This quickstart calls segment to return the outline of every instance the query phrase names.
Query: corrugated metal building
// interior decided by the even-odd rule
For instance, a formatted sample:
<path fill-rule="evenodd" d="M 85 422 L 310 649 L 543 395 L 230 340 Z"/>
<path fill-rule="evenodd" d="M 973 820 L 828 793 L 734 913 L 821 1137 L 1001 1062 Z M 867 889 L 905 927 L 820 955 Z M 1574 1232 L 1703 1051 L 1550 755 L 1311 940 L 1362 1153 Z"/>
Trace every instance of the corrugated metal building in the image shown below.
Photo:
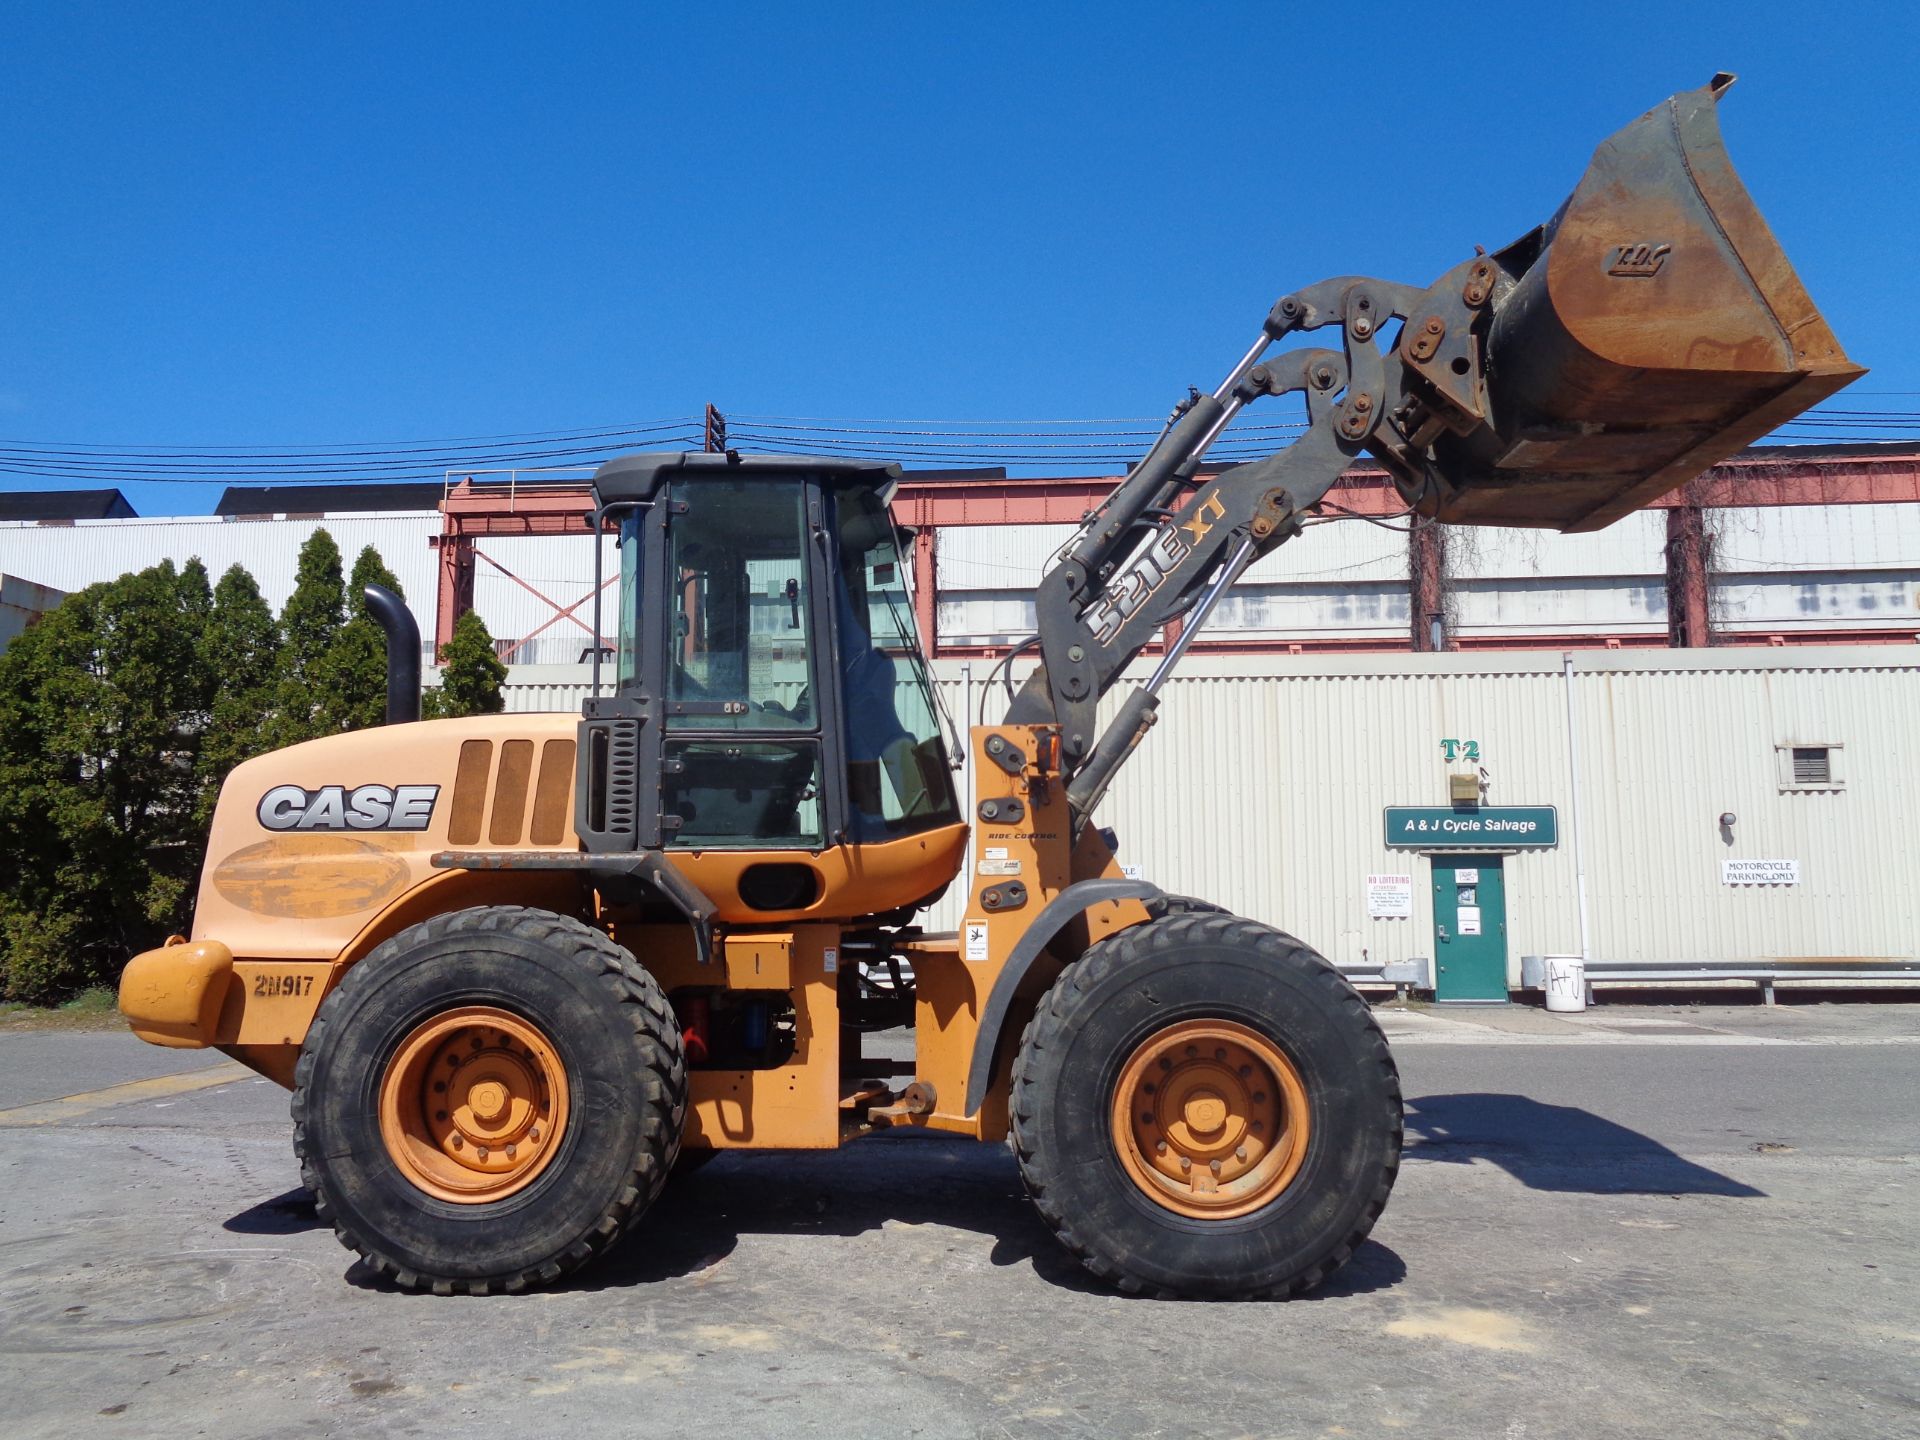
<path fill-rule="evenodd" d="M 25 631 L 66 598 L 66 592 L 0 572 L 0 650 L 4 650 L 10 641 Z"/>
<path fill-rule="evenodd" d="M 1729 637 L 1830 629 L 1914 631 L 1920 624 L 1920 503 L 1717 508 L 1710 513 L 1717 546 L 1710 593 L 1716 627 Z M 1661 637 L 1668 628 L 1664 515 L 1643 510 L 1601 531 L 1581 535 L 1522 529 L 1456 529 L 1447 533 L 1454 609 L 1448 629 L 1456 640 L 1479 643 L 1517 640 L 1544 631 L 1573 636 Z M 1399 639 L 1410 624 L 1406 539 L 1400 534 L 1356 521 L 1316 527 L 1254 565 L 1207 627 L 1213 643 Z M 939 635 L 943 646 L 1005 645 L 1034 631 L 1033 591 L 1049 559 L 1074 533 L 1073 526 L 981 526 L 948 527 L 938 533 Z"/>
<path fill-rule="evenodd" d="M 325 527 L 339 546 L 347 571 L 362 547 L 372 544 L 399 581 L 424 634 L 433 633 L 436 569 L 429 539 L 440 531 L 438 511 L 387 514 L 350 514 L 297 518 L 224 518 L 215 516 L 82 520 L 69 525 L 0 524 L 0 569 L 70 592 L 172 559 L 177 567 L 198 556 L 214 582 L 234 563 L 246 567 L 276 615 L 293 590 L 300 547 L 315 529 Z"/>
<path fill-rule="evenodd" d="M 1447 957 L 1438 929 L 1457 919 L 1449 856 L 1438 854 L 1445 913 L 1435 914 L 1436 855 L 1385 843 L 1386 806 L 1448 807 L 1450 774 L 1472 773 L 1483 782 L 1482 807 L 1555 806 L 1559 837 L 1553 847 L 1502 854 L 1498 844 L 1464 854 L 1494 857 L 1479 881 L 1483 932 L 1503 949 L 1506 986 L 1519 986 L 1522 955 L 1582 952 L 1576 845 L 1584 861 L 1591 963 L 1689 963 L 1856 957 L 1909 960 L 1920 954 L 1920 846 L 1912 823 L 1920 804 L 1920 646 L 1670 651 L 1497 652 L 1441 655 L 1192 656 L 1162 693 L 1161 719 L 1112 790 L 1097 819 L 1119 831 L 1122 860 L 1171 891 L 1202 896 L 1300 935 L 1345 967 Z M 511 710 L 576 709 L 587 687 L 583 666 L 516 669 L 508 696 Z M 1004 711 L 1004 692 L 986 695 L 987 663 L 936 662 L 955 723 L 984 706 L 990 720 Z M 1763 871 L 1765 883 L 1730 883 L 1728 861 L 1792 862 Z M 1404 916 L 1373 913 L 1398 876 L 1411 892 Z M 1794 772 L 1795 751 L 1824 751 L 1825 780 Z M 942 929 L 958 925 L 960 896 L 950 895 L 930 917 Z M 1578 815 L 1570 755 L 1580 753 Z"/>
<path fill-rule="evenodd" d="M 57 524 L 0 522 L 0 570 L 68 592 L 170 559 L 178 566 L 198 556 L 215 582 L 234 563 L 246 567 L 277 614 L 293 590 L 300 548 L 316 528 L 326 528 L 339 546 L 347 571 L 364 545 L 373 545 L 398 579 L 430 653 L 436 613 L 437 554 L 431 545 L 442 529 L 438 510 L 381 512 L 100 519 Z M 473 605 L 497 639 L 533 638 L 509 659 L 542 662 L 576 662 L 591 646 L 592 548 L 585 534 L 577 536 L 493 537 L 481 545 Z M 608 574 L 617 573 L 608 541 Z M 570 606 L 576 619 L 557 614 Z"/>

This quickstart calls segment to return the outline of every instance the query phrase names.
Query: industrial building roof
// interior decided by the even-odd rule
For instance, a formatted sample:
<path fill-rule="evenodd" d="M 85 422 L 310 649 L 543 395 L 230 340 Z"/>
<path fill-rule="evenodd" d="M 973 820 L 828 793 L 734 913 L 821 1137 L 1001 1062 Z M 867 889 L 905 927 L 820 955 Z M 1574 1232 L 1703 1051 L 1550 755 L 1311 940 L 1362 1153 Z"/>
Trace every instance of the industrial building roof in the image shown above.
<path fill-rule="evenodd" d="M 445 486 L 437 482 L 417 483 L 319 484 L 270 486 L 228 486 L 213 513 L 221 517 L 429 511 L 438 510 Z"/>
<path fill-rule="evenodd" d="M 0 492 L 0 520 L 21 521 L 69 521 L 83 519 L 134 518 L 137 512 L 117 488 L 84 490 Z"/>

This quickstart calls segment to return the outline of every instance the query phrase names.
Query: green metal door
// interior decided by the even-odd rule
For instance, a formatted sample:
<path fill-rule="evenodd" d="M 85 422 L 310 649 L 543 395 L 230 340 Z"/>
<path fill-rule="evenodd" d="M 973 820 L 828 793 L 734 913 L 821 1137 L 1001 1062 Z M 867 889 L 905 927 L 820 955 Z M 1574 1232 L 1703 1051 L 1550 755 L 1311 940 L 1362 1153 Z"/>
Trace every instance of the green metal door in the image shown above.
<path fill-rule="evenodd" d="M 1503 868 L 1500 855 L 1432 855 L 1431 860 L 1436 956 L 1436 998 L 1441 1001 L 1506 1001 L 1508 997 Z"/>

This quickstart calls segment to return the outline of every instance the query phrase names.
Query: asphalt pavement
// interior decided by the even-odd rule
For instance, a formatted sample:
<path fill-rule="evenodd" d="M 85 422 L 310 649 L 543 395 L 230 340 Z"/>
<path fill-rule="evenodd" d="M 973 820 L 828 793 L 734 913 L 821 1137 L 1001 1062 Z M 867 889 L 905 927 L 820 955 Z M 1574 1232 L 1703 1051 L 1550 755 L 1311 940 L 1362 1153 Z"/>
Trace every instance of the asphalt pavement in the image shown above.
<path fill-rule="evenodd" d="M 1530 1009 L 1384 1012 L 1409 1097 L 1407 1160 L 1389 1211 L 1356 1259 L 1315 1296 L 1285 1303 L 1207 1304 L 1134 1300 L 1106 1292 L 1058 1248 L 1025 1201 L 1005 1148 L 913 1135 L 864 1141 L 835 1153 L 730 1155 L 680 1180 L 612 1257 L 556 1291 L 519 1297 L 433 1299 L 384 1289 L 318 1225 L 296 1179 L 283 1091 L 213 1054 L 154 1050 L 115 1032 L 0 1035 L 0 1436 L 624 1435 L 1189 1436 L 1920 1436 L 1920 1005 L 1603 1008 L 1564 1019 Z"/>

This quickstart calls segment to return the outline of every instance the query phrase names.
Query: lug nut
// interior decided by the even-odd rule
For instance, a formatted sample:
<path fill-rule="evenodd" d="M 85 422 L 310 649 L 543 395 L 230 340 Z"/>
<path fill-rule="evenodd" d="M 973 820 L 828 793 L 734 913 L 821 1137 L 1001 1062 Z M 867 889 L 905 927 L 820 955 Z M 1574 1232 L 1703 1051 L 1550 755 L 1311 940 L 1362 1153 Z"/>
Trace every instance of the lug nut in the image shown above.
<path fill-rule="evenodd" d="M 1166 1154 L 1168 1147 L 1166 1140 L 1161 1140 L 1156 1143 L 1155 1149 L 1157 1154 Z"/>
<path fill-rule="evenodd" d="M 1209 1164 L 1210 1171 L 1216 1176 L 1220 1174 L 1222 1170 L 1222 1162 L 1218 1159 L 1213 1159 Z"/>
<path fill-rule="evenodd" d="M 541 1138 L 539 1129 L 536 1126 L 529 1131 L 529 1139 L 537 1143 Z"/>
<path fill-rule="evenodd" d="M 1155 1086 L 1149 1082 L 1142 1085 L 1143 1093 L 1150 1094 L 1155 1093 Z"/>
<path fill-rule="evenodd" d="M 1213 1058 L 1217 1061 L 1224 1061 L 1226 1058 L 1226 1052 L 1224 1048 L 1216 1047 Z"/>
<path fill-rule="evenodd" d="M 1236 1148 L 1235 1155 L 1236 1160 L 1244 1163 L 1247 1159 L 1247 1152 L 1246 1147 L 1242 1146 Z"/>
<path fill-rule="evenodd" d="M 444 1122 L 449 1119 L 449 1113 L 443 1109 L 436 1112 L 436 1121 Z"/>
<path fill-rule="evenodd" d="M 506 1157 L 511 1160 L 516 1157 L 516 1145 L 510 1142 L 505 1148 Z"/>
<path fill-rule="evenodd" d="M 1180 1160 L 1180 1167 L 1183 1172 L 1191 1170 L 1192 1166 L 1192 1162 L 1190 1158 L 1183 1156 Z"/>
<path fill-rule="evenodd" d="M 1263 1091 L 1256 1091 L 1252 1097 L 1255 1104 L 1264 1104 L 1267 1099 L 1267 1094 Z"/>
<path fill-rule="evenodd" d="M 452 1144 L 455 1149 L 459 1149 L 463 1148 L 463 1139 L 460 1135 L 456 1134 L 452 1138 Z"/>

